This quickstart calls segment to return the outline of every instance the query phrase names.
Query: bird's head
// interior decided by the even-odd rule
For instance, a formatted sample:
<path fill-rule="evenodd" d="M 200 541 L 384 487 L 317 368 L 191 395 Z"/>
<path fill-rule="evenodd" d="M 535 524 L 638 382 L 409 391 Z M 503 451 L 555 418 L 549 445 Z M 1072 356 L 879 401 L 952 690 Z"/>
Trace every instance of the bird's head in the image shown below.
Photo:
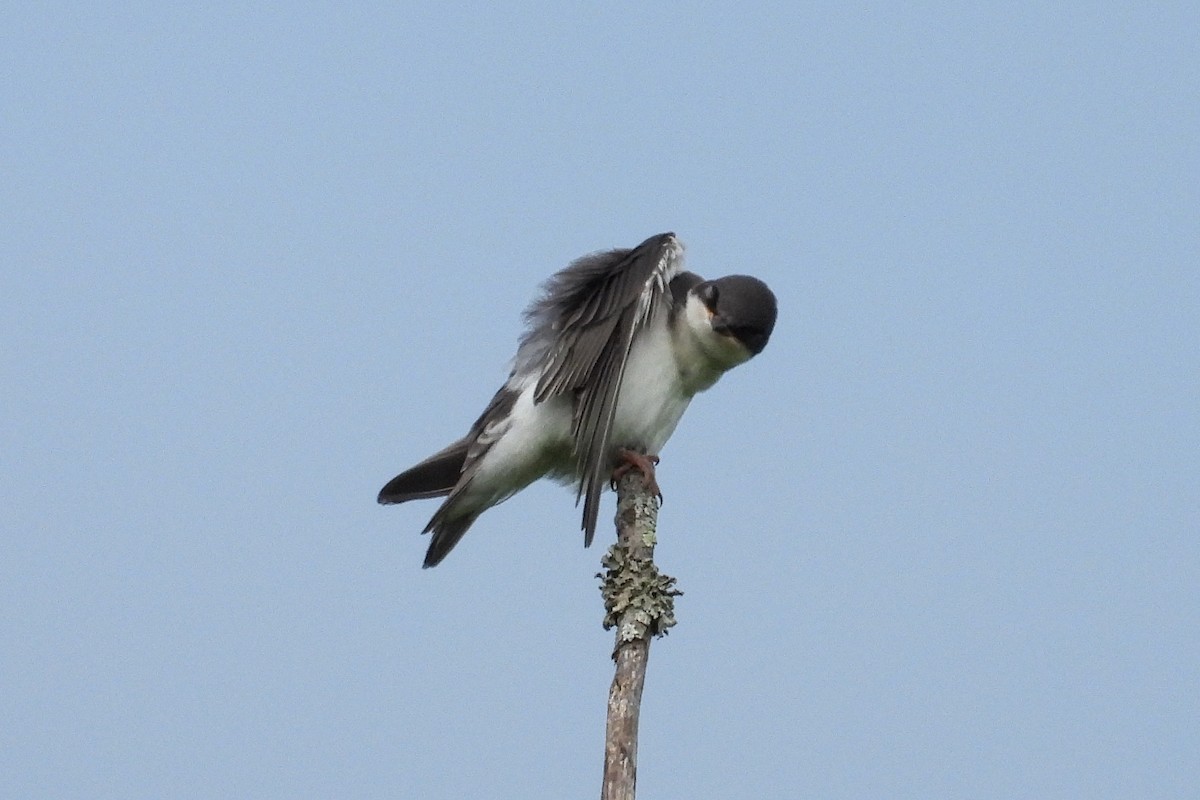
<path fill-rule="evenodd" d="M 749 359 L 764 349 L 772 333 L 777 318 L 777 302 L 774 293 L 759 279 L 744 275 L 732 275 L 696 284 L 689 292 L 687 315 L 689 324 L 700 336 L 705 348 L 710 354 L 731 366 Z"/>

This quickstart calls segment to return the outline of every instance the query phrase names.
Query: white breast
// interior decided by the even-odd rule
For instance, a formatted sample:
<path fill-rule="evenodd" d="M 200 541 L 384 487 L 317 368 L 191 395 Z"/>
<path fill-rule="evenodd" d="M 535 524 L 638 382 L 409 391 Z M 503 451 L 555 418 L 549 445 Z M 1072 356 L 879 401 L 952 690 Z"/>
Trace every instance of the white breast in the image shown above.
<path fill-rule="evenodd" d="M 690 402 L 692 394 L 682 383 L 670 330 L 664 321 L 656 320 L 643 330 L 634 344 L 627 363 L 610 439 L 611 445 L 636 447 L 654 455 L 665 445 Z"/>

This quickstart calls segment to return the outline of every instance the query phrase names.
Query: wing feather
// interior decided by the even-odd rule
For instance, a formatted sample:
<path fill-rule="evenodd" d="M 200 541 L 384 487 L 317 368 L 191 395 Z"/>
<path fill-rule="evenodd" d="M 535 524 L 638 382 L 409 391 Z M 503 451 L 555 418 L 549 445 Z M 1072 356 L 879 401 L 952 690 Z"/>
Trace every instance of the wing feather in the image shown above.
<path fill-rule="evenodd" d="M 575 395 L 573 438 L 579 481 L 576 499 L 585 498 L 582 524 L 586 544 L 591 544 L 597 520 L 600 496 L 610 468 L 610 436 L 627 360 L 638 332 L 660 311 L 673 303 L 668 286 L 682 265 L 682 246 L 671 232 L 652 237 L 635 248 L 602 252 L 581 258 L 550 279 L 543 297 L 526 312 L 531 328 L 522 343 L 533 355 L 540 377 L 535 392 L 535 402 L 567 393 Z"/>
<path fill-rule="evenodd" d="M 433 516 L 422 533 L 433 531 L 436 538 L 459 513 L 459 502 L 471 485 L 484 457 L 490 449 L 501 437 L 511 424 L 510 413 L 519 395 L 519 391 L 507 383 L 495 395 L 463 440 L 465 452 L 457 481 L 447 494 L 446 499 Z M 454 537 L 444 552 L 448 551 L 467 529 L 465 525 Z"/>

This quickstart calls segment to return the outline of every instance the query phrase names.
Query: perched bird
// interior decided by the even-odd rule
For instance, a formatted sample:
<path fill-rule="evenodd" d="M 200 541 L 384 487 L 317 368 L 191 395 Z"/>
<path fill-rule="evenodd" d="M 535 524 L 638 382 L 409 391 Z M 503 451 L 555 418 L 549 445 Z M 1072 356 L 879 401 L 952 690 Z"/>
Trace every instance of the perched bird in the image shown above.
<path fill-rule="evenodd" d="M 423 567 L 439 564 L 482 513 L 544 476 L 577 485 L 576 502 L 584 498 L 582 526 L 587 547 L 593 539 L 602 489 L 616 469 L 640 468 L 657 494 L 652 465 L 694 395 L 710 387 L 726 371 L 763 351 L 773 330 L 777 312 L 776 296 L 754 276 L 734 275 L 707 281 L 682 269 L 683 246 L 673 233 L 662 233 L 633 248 L 599 252 L 578 259 L 548 280 L 542 296 L 525 311 L 527 330 L 521 338 L 509 378 L 465 436 L 389 481 L 377 496 L 381 505 L 435 497 L 446 497 L 422 533 L 433 533 Z"/>

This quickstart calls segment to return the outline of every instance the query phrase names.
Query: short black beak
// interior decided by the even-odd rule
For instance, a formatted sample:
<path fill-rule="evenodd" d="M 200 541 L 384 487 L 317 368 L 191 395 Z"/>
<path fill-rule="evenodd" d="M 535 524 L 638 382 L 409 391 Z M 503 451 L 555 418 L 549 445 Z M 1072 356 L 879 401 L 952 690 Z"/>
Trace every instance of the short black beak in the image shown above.
<path fill-rule="evenodd" d="M 747 332 L 738 338 L 745 345 L 752 355 L 757 355 L 766 347 L 769 336 L 761 332 L 756 331 L 754 332 Z"/>

